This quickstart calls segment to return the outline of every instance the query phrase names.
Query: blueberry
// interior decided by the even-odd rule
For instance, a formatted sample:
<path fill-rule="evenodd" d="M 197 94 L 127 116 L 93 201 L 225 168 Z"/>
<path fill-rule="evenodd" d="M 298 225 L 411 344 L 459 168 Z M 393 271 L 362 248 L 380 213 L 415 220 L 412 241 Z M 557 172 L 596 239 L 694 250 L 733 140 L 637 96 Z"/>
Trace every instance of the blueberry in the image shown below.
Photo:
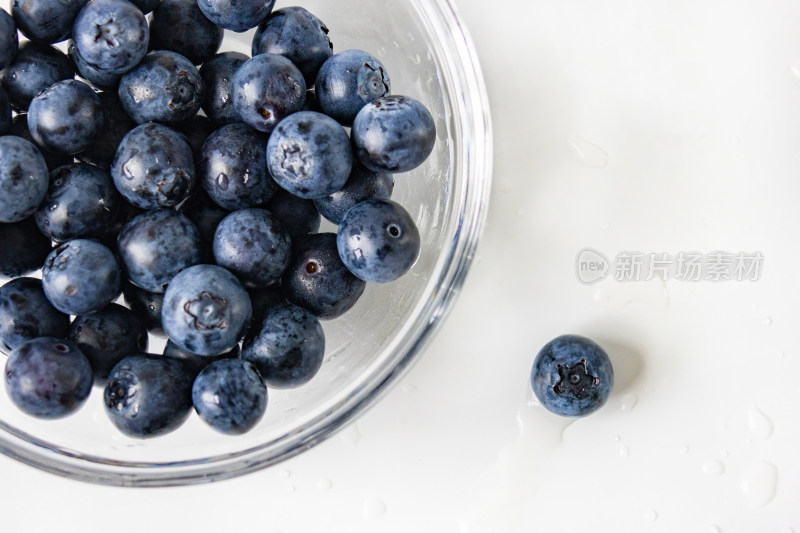
<path fill-rule="evenodd" d="M 0 352 L 9 353 L 24 342 L 40 337 L 65 337 L 69 326 L 69 317 L 55 309 L 47 299 L 44 293 L 41 280 L 23 277 L 15 279 L 0 287 Z"/>
<path fill-rule="evenodd" d="M 16 25 L 12 17 L 4 10 L 0 8 L 0 70 L 5 68 L 13 62 L 18 50 L 18 37 Z"/>
<path fill-rule="evenodd" d="M 235 52 L 224 52 L 217 55 L 205 62 L 199 70 L 204 83 L 205 91 L 204 101 L 202 107 L 206 114 L 214 123 L 221 125 L 242 121 L 232 103 L 232 84 L 233 76 L 240 66 L 249 59 L 246 55 Z"/>
<path fill-rule="evenodd" d="M 213 263 L 213 241 L 217 226 L 231 212 L 215 204 L 202 189 L 196 189 L 192 197 L 181 206 L 180 211 L 191 220 L 198 230 L 200 238 L 200 250 L 201 262 L 208 263 Z"/>
<path fill-rule="evenodd" d="M 163 301 L 163 294 L 150 292 L 129 283 L 123 285 L 123 293 L 125 301 L 130 307 L 133 312 L 141 319 L 147 329 L 155 334 L 163 334 L 163 329 L 161 323 L 161 317 Z"/>
<path fill-rule="evenodd" d="M 605 404 L 612 390 L 614 378 L 613 368 L 607 354 L 599 345 L 587 338 L 574 335 L 563 335 L 547 343 L 537 355 L 533 364 L 531 379 L 533 391 L 537 399 L 546 409 L 561 416 L 576 417 L 585 416 L 595 411 Z"/>
<path fill-rule="evenodd" d="M 244 124 L 238 123 L 223 126 L 210 135 L 203 147 L 200 162 L 199 176 L 203 187 L 211 199 L 226 210 L 235 210 L 263 205 L 270 199 L 276 187 L 266 167 L 266 155 L 267 137 Z"/>
<path fill-rule="evenodd" d="M 118 240 L 119 255 L 128 278 L 131 282 L 148 291 L 155 292 L 164 292 L 172 279 L 181 271 L 200 262 L 200 239 L 198 231 L 187 217 L 171 209 L 161 209 L 146 212 L 133 218 L 120 232 Z"/>
<path fill-rule="evenodd" d="M 32 215 L 36 210 L 46 195 L 48 183 L 48 172 L 44 159 L 38 149 L 30 142 L 20 137 L 12 136 L 0 137 L 0 223 L 18 222 Z M 3 249 L 3 255 L 12 251 Z"/>
<path fill-rule="evenodd" d="M 145 354 L 136 354 L 123 358 L 110 372 L 104 394 L 104 401 L 107 414 L 115 426 L 127 436 L 137 438 L 148 438 L 163 435 L 176 429 L 186 421 L 192 409 L 191 397 L 192 377 L 179 360 L 161 356 Z"/>
<path fill-rule="evenodd" d="M 270 200 L 264 207 L 280 220 L 284 228 L 292 239 L 311 233 L 317 232 L 321 224 L 321 216 L 312 200 L 300 198 L 277 186 L 275 193 Z"/>
<path fill-rule="evenodd" d="M 9 134 L 20 137 L 34 144 L 39 150 L 45 161 L 47 168 L 51 171 L 63 165 L 71 164 L 74 160 L 73 156 L 65 154 L 60 154 L 48 151 L 38 145 L 31 135 L 28 127 L 27 114 L 23 113 L 18 113 L 12 120 L 11 129 Z"/>
<path fill-rule="evenodd" d="M 138 123 L 153 121 L 175 124 L 188 119 L 196 114 L 202 104 L 204 92 L 203 82 L 198 71 L 188 59 L 174 52 L 166 51 L 155 51 L 147 54 L 140 64 L 121 78 L 118 92 L 123 106 L 130 116 Z"/>
<path fill-rule="evenodd" d="M 0 135 L 5 135 L 9 133 L 12 123 L 12 112 L 10 102 L 4 90 L 0 86 Z"/>
<path fill-rule="evenodd" d="M 348 210 L 339 226 L 337 236 L 337 245 L 340 257 L 349 270 L 360 279 L 371 282 L 384 283 L 394 281 L 408 271 L 416 261 L 420 250 L 420 234 L 412 218 L 404 208 L 392 200 L 372 199 L 360 203 Z"/>
<path fill-rule="evenodd" d="M 72 31 L 72 37 L 78 54 L 88 66 L 107 75 L 119 75 L 129 71 L 137 65 L 147 53 L 149 38 L 149 29 L 143 13 L 134 5 L 126 0 L 90 0 L 77 16 Z"/>
<path fill-rule="evenodd" d="M 55 249 L 48 255 L 43 268 L 42 277 L 44 291 L 47 297 L 56 309 L 71 315 L 82 315 L 103 308 L 118 296 L 120 287 L 120 271 L 115 257 L 111 250 L 96 241 L 85 239 L 77 239 L 66 242 Z"/>
<path fill-rule="evenodd" d="M 272 307 L 279 304 L 286 303 L 279 283 L 274 283 L 264 288 L 252 288 L 248 290 L 252 305 L 252 316 L 251 325 L 259 326 L 267 310 Z"/>
<path fill-rule="evenodd" d="M 375 57 L 361 50 L 352 49 L 336 53 L 322 65 L 316 77 L 315 92 L 320 107 L 324 113 L 347 125 L 352 124 L 359 111 L 368 103 L 391 94 L 391 85 L 389 77 L 383 64 Z"/>
<path fill-rule="evenodd" d="M 223 38 L 224 30 L 205 17 L 196 0 L 161 0 L 160 4 L 153 10 L 150 21 L 150 50 L 169 50 L 177 53 L 185 57 L 194 64 L 201 64 L 214 55 L 220 47 Z"/>
<path fill-rule="evenodd" d="M 340 316 L 353 307 L 365 289 L 366 283 L 352 274 L 341 261 L 336 246 L 336 235 L 332 233 L 305 235 L 293 242 L 293 254 L 292 259 L 281 281 L 283 291 L 287 300 L 308 310 L 321 319 L 332 319 Z"/>
<path fill-rule="evenodd" d="M 305 97 L 306 85 L 301 73 L 291 61 L 282 56 L 273 54 L 262 54 L 250 59 L 240 66 L 234 75 L 232 84 L 233 104 L 242 121 L 262 132 L 271 132 L 281 120 L 303 108 Z"/>
<path fill-rule="evenodd" d="M 216 361 L 233 358 L 238 358 L 240 354 L 240 348 L 237 343 L 230 351 L 214 356 L 205 356 L 192 353 L 182 349 L 169 339 L 162 355 L 180 360 L 191 375 L 195 377 L 208 365 Z"/>
<path fill-rule="evenodd" d="M 2 86 L 10 100 L 13 108 L 19 111 L 25 111 L 35 96 L 40 92 L 58 81 L 71 79 L 75 76 L 72 64 L 65 54 L 52 46 L 27 42 L 20 46 L 15 61 L 2 72 Z"/>
<path fill-rule="evenodd" d="M 192 392 L 193 405 L 200 418 L 222 434 L 234 435 L 244 434 L 255 426 L 263 417 L 267 404 L 267 391 L 265 383 L 254 365 L 241 359 L 227 359 L 212 363 L 200 372 L 194 382 Z"/>
<path fill-rule="evenodd" d="M 162 322 L 164 330 L 172 341 L 182 349 L 200 355 L 216 355 L 230 350 L 241 340 L 251 319 L 252 308 L 248 293 L 237 278 L 227 270 L 215 265 L 197 265 L 184 270 L 173 279 L 165 294 L 162 312 Z"/>
<path fill-rule="evenodd" d="M 206 17 L 217 25 L 236 32 L 243 32 L 255 27 L 271 12 L 274 6 L 275 0 L 198 0 L 198 5 Z"/>
<path fill-rule="evenodd" d="M 82 151 L 90 146 L 99 134 L 103 124 L 103 114 L 99 98 L 90 86 L 77 80 L 67 80 L 56 83 L 37 95 L 30 104 L 28 115 L 28 123 L 31 134 L 38 144 L 53 152 L 69 154 L 74 154 Z"/>
<path fill-rule="evenodd" d="M 331 195 L 313 200 L 322 216 L 334 223 L 339 224 L 347 211 L 356 204 L 372 198 L 383 199 L 390 199 L 394 186 L 394 180 L 391 174 L 372 172 L 356 162 L 345 186 Z"/>
<path fill-rule="evenodd" d="M 374 101 L 362 108 L 354 120 L 351 133 L 357 159 L 366 167 L 377 172 L 406 172 L 422 164 L 432 151 L 436 136 L 434 121 L 429 111 L 420 102 L 404 96 L 389 96 Z"/>
<path fill-rule="evenodd" d="M 90 65 L 79 53 L 74 41 L 70 41 L 68 47 L 68 56 L 72 63 L 78 75 L 90 82 L 95 87 L 106 90 L 116 90 L 122 75 L 115 70 L 109 71 Z"/>
<path fill-rule="evenodd" d="M 105 170 L 109 170 L 117 150 L 122 140 L 136 125 L 124 110 L 115 91 L 107 91 L 98 94 L 103 114 L 103 123 L 95 142 L 84 151 L 76 155 L 76 158 L 83 162 L 91 164 Z"/>
<path fill-rule="evenodd" d="M 252 51 L 253 56 L 266 53 L 282 55 L 292 61 L 302 73 L 308 87 L 313 86 L 318 72 L 321 66 L 332 54 L 333 46 L 328 36 L 329 30 L 317 17 L 302 7 L 287 7 L 273 12 L 259 24 L 258 28 L 253 38 Z"/>
<path fill-rule="evenodd" d="M 349 138 L 344 128 L 334 120 L 320 113 L 309 111 L 303 111 L 294 114 L 282 121 L 271 135 L 267 145 L 267 162 L 271 175 L 280 186 L 296 196 L 308 199 L 318 198 L 332 194 L 344 186 L 352 169 L 353 157 Z"/>
<path fill-rule="evenodd" d="M 79 12 L 88 0 L 13 0 L 12 14 L 21 33 L 32 41 L 49 44 L 65 41 L 70 35 L 73 24 Z"/>
<path fill-rule="evenodd" d="M 252 287 L 264 287 L 280 279 L 291 257 L 291 241 L 279 220 L 264 209 L 253 208 L 236 211 L 226 217 L 217 227 L 213 243 L 213 252 L 217 264 L 226 268 L 232 272 L 246 285 Z"/>
<path fill-rule="evenodd" d="M 280 304 L 267 310 L 262 321 L 245 340 L 242 352 L 242 358 L 255 364 L 268 385 L 277 388 L 293 388 L 305 384 L 315 376 L 322 365 L 325 347 L 325 339 L 323 329 L 318 319 L 307 310 L 292 304 Z"/>
<path fill-rule="evenodd" d="M 88 359 L 93 370 L 95 384 L 104 385 L 113 367 L 121 360 L 129 355 L 147 351 L 148 342 L 147 329 L 134 312 L 120 305 L 112 303 L 100 310 L 77 317 L 70 326 L 68 339 L 77 346 Z"/>
<path fill-rule="evenodd" d="M 12 250 L 14 253 L 0 253 L 0 276 L 13 277 L 18 277 L 36 270 L 40 268 L 51 249 L 51 241 L 42 235 L 32 217 L 19 222 L 7 224 L 0 223 L 0 250 Z"/>
<path fill-rule="evenodd" d="M 56 241 L 61 242 L 80 237 L 99 237 L 113 221 L 118 204 L 122 202 L 107 171 L 85 164 L 74 164 L 61 167 L 52 172 L 50 176 L 50 185 L 44 201 L 35 215 L 36 223 L 43 234 Z"/>
<path fill-rule="evenodd" d="M 189 197 L 194 186 L 195 178 L 195 168 L 192 150 L 185 136 L 163 125 L 149 123 L 136 127 L 125 136 L 119 146 L 111 168 L 111 174 L 116 187 L 125 199 L 134 205 L 143 209 L 155 209 L 161 207 L 175 207 Z"/>

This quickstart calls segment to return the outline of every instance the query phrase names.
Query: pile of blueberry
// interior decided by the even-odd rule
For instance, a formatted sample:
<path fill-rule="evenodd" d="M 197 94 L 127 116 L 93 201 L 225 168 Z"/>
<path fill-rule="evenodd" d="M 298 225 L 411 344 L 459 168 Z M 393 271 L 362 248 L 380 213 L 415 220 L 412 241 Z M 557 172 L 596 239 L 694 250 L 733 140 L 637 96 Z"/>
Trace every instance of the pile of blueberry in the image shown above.
<path fill-rule="evenodd" d="M 84 404 L 94 384 L 104 387 L 104 405 L 113 424 L 129 437 L 151 437 L 172 431 L 186 420 L 192 408 L 213 428 L 228 435 L 247 432 L 264 416 L 268 388 L 295 388 L 311 380 L 322 364 L 326 339 L 320 321 L 339 317 L 353 307 L 368 282 L 389 283 L 407 272 L 418 258 L 421 237 L 409 213 L 392 200 L 393 175 L 419 166 L 431 154 L 436 136 L 431 113 L 413 98 L 392 95 L 388 71 L 378 59 L 358 49 L 334 53 L 326 25 L 301 6 L 273 10 L 275 0 L 14 0 L 11 16 L 0 9 L 0 273 L 11 280 L 0 288 L 0 350 L 9 355 L 5 375 L 6 390 L 19 409 L 39 418 L 60 418 Z M 218 53 L 225 29 L 240 32 L 256 27 L 251 58 L 237 52 Z M 148 334 L 165 334 L 169 338 L 164 355 L 147 354 Z M 338 225 L 338 233 L 318 233 L 322 216 Z M 68 56 L 50 45 L 67 40 Z M 24 276 L 41 268 L 41 280 Z M 20 46 L 17 30 L 29 39 Z M 122 292 L 127 307 L 115 302 Z"/>

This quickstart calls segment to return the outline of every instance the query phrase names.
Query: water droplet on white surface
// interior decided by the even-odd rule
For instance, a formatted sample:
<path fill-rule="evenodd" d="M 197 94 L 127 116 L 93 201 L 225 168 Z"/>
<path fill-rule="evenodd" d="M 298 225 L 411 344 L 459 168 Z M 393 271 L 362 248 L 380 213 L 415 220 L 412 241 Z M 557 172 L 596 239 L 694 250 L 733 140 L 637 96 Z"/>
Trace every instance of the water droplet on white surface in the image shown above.
<path fill-rule="evenodd" d="M 644 513 L 644 519 L 649 522 L 653 522 L 657 520 L 658 516 L 657 511 L 650 509 Z"/>
<path fill-rule="evenodd" d="M 788 353 L 785 351 L 779 351 L 778 354 L 779 357 L 784 358 L 788 357 Z"/>
<path fill-rule="evenodd" d="M 358 427 L 356 423 L 354 423 L 349 426 L 343 430 L 340 437 L 343 443 L 352 448 L 356 448 L 361 438 L 361 435 Z"/>
<path fill-rule="evenodd" d="M 288 491 L 290 492 L 294 492 L 296 491 L 296 487 L 295 485 L 291 485 L 288 487 Z"/>
<path fill-rule="evenodd" d="M 623 412 L 629 412 L 633 409 L 637 402 L 639 398 L 634 394 L 630 393 L 623 396 L 621 400 L 620 407 Z"/>
<path fill-rule="evenodd" d="M 603 283 L 597 286 L 593 293 L 593 301 L 598 304 L 614 308 L 624 308 L 631 305 L 637 304 L 660 309 L 667 309 L 671 307 L 668 290 L 665 281 L 658 279 L 645 282 L 642 276 L 642 281 L 634 282 Z"/>
<path fill-rule="evenodd" d="M 690 448 L 689 447 L 688 445 L 684 445 L 680 447 L 680 453 L 684 454 L 688 453 Z"/>
<path fill-rule="evenodd" d="M 318 481 L 316 485 L 318 490 L 328 490 L 332 488 L 333 484 L 333 482 L 329 479 L 323 479 Z"/>
<path fill-rule="evenodd" d="M 499 191 L 502 193 L 512 193 L 514 189 L 513 185 L 513 181 L 507 178 L 502 178 L 504 179 L 499 180 L 498 185 Z"/>
<path fill-rule="evenodd" d="M 702 471 L 707 475 L 715 476 L 719 476 L 723 474 L 725 470 L 725 466 L 721 461 L 717 460 L 709 460 L 704 463 L 702 467 Z"/>
<path fill-rule="evenodd" d="M 730 455 L 730 451 L 726 450 L 722 453 L 723 458 L 729 458 L 731 454 Z"/>
<path fill-rule="evenodd" d="M 608 162 L 609 156 L 603 149 L 596 145 L 579 136 L 575 135 L 567 138 L 567 143 L 573 156 L 582 164 L 591 168 L 602 168 L 606 166 Z"/>
<path fill-rule="evenodd" d="M 794 533 L 794 529 L 792 527 L 788 527 L 783 529 L 778 533 Z"/>
<path fill-rule="evenodd" d="M 761 320 L 761 324 L 764 326 L 769 326 L 771 325 L 773 321 L 772 318 L 768 317 L 765 318 Z"/>
<path fill-rule="evenodd" d="M 619 453 L 620 457 L 625 458 L 629 457 L 630 453 L 629 447 L 625 445 L 622 445 L 619 449 L 618 453 Z"/>
<path fill-rule="evenodd" d="M 767 461 L 759 461 L 748 468 L 743 477 L 740 484 L 740 489 L 751 508 L 757 508 L 762 507 L 769 503 L 775 496 L 777 481 L 777 467 L 773 464 Z"/>
<path fill-rule="evenodd" d="M 752 434 L 759 439 L 766 440 L 773 434 L 774 428 L 772 421 L 755 405 L 751 405 L 747 411 L 748 425 Z"/>
<path fill-rule="evenodd" d="M 363 506 L 363 517 L 366 519 L 375 519 L 380 517 L 386 513 L 386 506 L 384 502 L 378 499 L 369 499 L 364 501 Z"/>
<path fill-rule="evenodd" d="M 794 76 L 800 78 L 800 60 L 798 60 L 790 66 L 790 70 Z"/>
<path fill-rule="evenodd" d="M 721 531 L 719 527 L 715 525 L 712 524 L 705 528 L 704 527 L 703 533 L 721 533 Z"/>
<path fill-rule="evenodd" d="M 524 208 L 520 208 L 517 210 L 517 214 L 519 217 L 523 217 L 527 215 L 528 214 L 528 210 Z"/>
<path fill-rule="evenodd" d="M 619 442 L 621 439 L 620 435 L 615 435 L 612 437 L 615 442 Z"/>
<path fill-rule="evenodd" d="M 604 231 L 608 230 L 610 228 L 610 224 L 607 222 L 602 222 L 600 225 L 600 229 Z"/>
<path fill-rule="evenodd" d="M 279 476 L 284 479 L 287 479 L 291 477 L 291 471 L 284 469 L 279 472 Z"/>

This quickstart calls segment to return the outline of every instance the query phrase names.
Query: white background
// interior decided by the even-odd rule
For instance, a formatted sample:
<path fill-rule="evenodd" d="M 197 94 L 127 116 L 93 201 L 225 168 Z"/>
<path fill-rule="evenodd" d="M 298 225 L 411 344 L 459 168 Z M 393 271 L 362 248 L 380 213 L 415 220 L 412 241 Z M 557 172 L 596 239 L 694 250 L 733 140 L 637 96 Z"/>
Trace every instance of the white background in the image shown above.
<path fill-rule="evenodd" d="M 495 126 L 496 170 L 489 221 L 478 258 L 454 312 L 418 364 L 377 406 L 332 440 L 277 467 L 233 481 L 179 489 L 132 490 L 93 486 L 61 479 L 0 457 L 0 531 L 51 531 L 334 532 L 561 532 L 800 533 L 800 351 L 798 347 L 800 240 L 800 4 L 793 1 L 593 0 L 456 0 L 476 42 L 489 86 Z M 608 349 L 617 372 L 617 386 L 606 408 L 569 425 L 531 402 L 527 377 L 535 354 L 546 341 L 566 331 L 591 336 Z M 576 252 L 589 245 L 612 257 L 619 252 L 761 251 L 766 259 L 759 282 L 685 283 L 674 281 L 623 284 L 610 279 L 590 288 L 577 283 L 573 269 Z"/>

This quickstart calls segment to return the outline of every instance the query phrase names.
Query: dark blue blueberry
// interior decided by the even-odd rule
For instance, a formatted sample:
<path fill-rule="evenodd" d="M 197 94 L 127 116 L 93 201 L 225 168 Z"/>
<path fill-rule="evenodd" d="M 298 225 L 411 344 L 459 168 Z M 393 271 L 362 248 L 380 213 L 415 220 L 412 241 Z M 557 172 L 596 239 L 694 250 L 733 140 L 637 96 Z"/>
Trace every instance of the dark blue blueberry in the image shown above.
<path fill-rule="evenodd" d="M 77 317 L 72 323 L 69 330 L 68 339 L 77 346 L 88 359 L 93 370 L 94 380 L 97 385 L 104 385 L 113 367 L 125 357 L 146 351 L 148 342 L 147 329 L 134 312 L 120 305 L 113 303 L 100 310 Z"/>
<path fill-rule="evenodd" d="M 143 14 L 147 14 L 153 11 L 161 2 L 161 0 L 130 0 Z"/>
<path fill-rule="evenodd" d="M 349 177 L 353 164 L 353 157 L 349 137 L 343 127 L 333 119 L 323 114 L 309 111 L 303 111 L 294 114 L 282 121 L 276 128 L 270 137 L 267 147 L 267 162 L 271 175 L 280 186 L 296 196 L 308 199 L 318 198 L 332 194 L 342 188 Z"/>
<path fill-rule="evenodd" d="M 42 337 L 22 343 L 10 355 L 6 364 L 5 378 L 6 390 L 14 404 L 28 415 L 44 419 L 53 419 L 65 417 L 79 409 L 90 394 L 92 386 L 92 370 L 86 357 L 73 345 L 66 340 L 47 337 Z"/>
<path fill-rule="evenodd" d="M 272 307 L 279 304 L 285 303 L 285 299 L 279 283 L 275 283 L 263 288 L 253 288 L 248 290 L 252 305 L 252 319 L 251 324 L 257 326 L 260 324 L 267 310 Z"/>
<path fill-rule="evenodd" d="M 276 187 L 275 193 L 264 207 L 280 220 L 284 228 L 292 239 L 311 233 L 317 232 L 321 224 L 321 217 L 313 201 L 295 196 L 280 187 Z"/>
<path fill-rule="evenodd" d="M 273 54 L 263 54 L 250 59 L 240 66 L 234 75 L 232 84 L 233 96 L 233 104 L 240 117 L 245 123 L 262 132 L 271 132 L 280 121 L 293 113 L 301 110 L 304 104 L 306 89 L 306 85 L 302 74 L 291 61 L 282 56 Z"/>
<path fill-rule="evenodd" d="M 30 104 L 28 115 L 29 130 L 36 142 L 47 150 L 58 153 L 73 154 L 80 152 L 89 147 L 97 137 L 103 125 L 103 113 L 99 98 L 90 86 L 77 80 L 67 80 L 56 83 L 37 95 Z"/>
<path fill-rule="evenodd" d="M 13 278 L 32 272 L 40 268 L 51 249 L 51 241 L 40 232 L 32 217 L 21 221 L 8 224 L 0 223 L 0 250 L 10 250 L 14 253 L 0 253 L 0 275 Z"/>
<path fill-rule="evenodd" d="M 4 69 L 14 61 L 18 50 L 18 37 L 16 25 L 12 17 L 4 10 L 0 8 L 0 70 Z"/>
<path fill-rule="evenodd" d="M 141 61 L 148 49 L 149 33 L 147 22 L 142 12 L 134 5 L 126 0 L 90 0 L 77 16 L 72 31 L 72 38 L 78 53 L 88 66 L 107 75 L 118 75 L 129 71 Z"/>
<path fill-rule="evenodd" d="M 273 12 L 259 24 L 258 28 L 253 38 L 252 49 L 252 56 L 266 53 L 282 55 L 292 61 L 302 73 L 308 87 L 313 86 L 318 72 L 321 66 L 333 53 L 333 46 L 328 35 L 329 31 L 325 24 L 307 10 L 301 7 L 287 7 Z"/>
<path fill-rule="evenodd" d="M 210 199 L 203 189 L 196 189 L 191 198 L 181 206 L 180 211 L 192 221 L 198 230 L 200 238 L 200 248 L 201 262 L 206 263 L 213 263 L 213 241 L 217 226 L 231 212 L 220 207 Z"/>
<path fill-rule="evenodd" d="M 242 351 L 242 358 L 255 364 L 264 379 L 269 386 L 277 388 L 292 388 L 305 384 L 315 376 L 322 365 L 325 347 L 325 339 L 323 329 L 318 319 L 306 309 L 290 304 L 280 304 L 267 310 L 262 321 L 245 340 Z"/>
<path fill-rule="evenodd" d="M 189 373 L 193 376 L 197 376 L 206 366 L 216 361 L 233 358 L 238 358 L 240 354 L 240 348 L 238 344 L 229 351 L 220 355 L 212 356 L 205 356 L 192 353 L 182 349 L 169 339 L 164 349 L 164 356 L 174 358 L 180 360 Z"/>
<path fill-rule="evenodd" d="M 53 307 L 47 299 L 44 293 L 41 280 L 23 277 L 15 279 L 0 287 L 0 351 L 7 354 L 24 342 L 40 337 L 65 337 L 69 326 L 69 316 L 60 312 Z"/>
<path fill-rule="evenodd" d="M 531 379 L 533 391 L 537 399 L 546 409 L 561 416 L 576 417 L 585 416 L 595 411 L 605 404 L 612 390 L 614 379 L 614 372 L 610 361 L 605 351 L 598 345 L 589 339 L 574 335 L 563 335 L 547 343 L 537 355 L 533 364 Z"/>
<path fill-rule="evenodd" d="M 358 114 L 353 123 L 351 135 L 355 149 L 355 155 L 364 166 L 376 172 L 405 172 L 417 167 L 425 161 L 432 151 L 436 137 L 434 121 L 429 111 L 420 102 L 404 96 L 389 96 L 367 104 Z"/>
<path fill-rule="evenodd" d="M 200 9 L 196 0 L 161 0 L 160 4 L 153 11 L 150 21 L 150 50 L 169 50 L 177 53 L 185 57 L 194 64 L 201 64 L 214 55 L 220 47 L 224 33 L 224 29 L 216 25 L 206 17 Z"/>
<path fill-rule="evenodd" d="M 156 334 L 163 334 L 163 329 L 161 325 L 161 316 L 164 294 L 147 291 L 127 282 L 122 288 L 125 301 L 130 307 L 133 312 L 140 318 L 148 330 Z"/>
<path fill-rule="evenodd" d="M 385 68 L 377 58 L 361 50 L 352 49 L 336 53 L 322 65 L 316 77 L 315 92 L 321 111 L 346 125 L 352 124 L 359 111 L 368 103 L 391 94 L 391 83 Z"/>
<path fill-rule="evenodd" d="M 182 349 L 200 355 L 216 355 L 229 351 L 241 340 L 251 320 L 252 308 L 248 293 L 234 275 L 224 268 L 214 265 L 198 265 L 186 269 L 173 278 L 165 294 L 162 312 L 162 322 L 164 330 L 172 341 Z"/>
<path fill-rule="evenodd" d="M 115 299 L 120 291 L 120 270 L 113 252 L 108 248 L 93 240 L 77 239 L 66 242 L 55 249 L 47 256 L 42 272 L 42 279 L 45 294 L 56 309 L 71 315 L 83 315 L 103 308 Z"/>
<path fill-rule="evenodd" d="M 85 79 L 97 88 L 115 91 L 123 74 L 114 71 L 109 71 L 94 67 L 87 62 L 80 54 L 73 41 L 70 41 L 68 47 L 68 57 L 72 62 L 78 75 Z"/>
<path fill-rule="evenodd" d="M 50 174 L 50 185 L 46 196 L 40 208 L 35 214 L 36 223 L 43 234 L 56 241 L 61 242 L 80 237 L 100 237 L 113 222 L 118 204 L 122 202 L 107 171 L 85 164 L 73 164 L 58 168 Z"/>
<path fill-rule="evenodd" d="M 203 82 L 198 71 L 188 59 L 174 52 L 166 51 L 155 51 L 147 54 L 140 64 L 121 78 L 118 93 L 123 106 L 130 116 L 138 123 L 153 121 L 175 124 L 188 119 L 195 115 L 202 104 L 204 93 Z"/>
<path fill-rule="evenodd" d="M 12 123 L 12 114 L 10 102 L 4 90 L 0 86 L 0 135 L 5 135 L 9 133 Z"/>
<path fill-rule="evenodd" d="M 200 260 L 200 239 L 198 231 L 187 217 L 171 209 L 160 209 L 146 212 L 133 218 L 120 232 L 118 240 L 119 255 L 128 279 L 137 286 L 152 292 L 164 292 L 174 276 L 187 267 L 197 264 Z"/>
<path fill-rule="evenodd" d="M 335 224 L 339 224 L 347 211 L 356 204 L 372 198 L 383 199 L 390 199 L 394 186 L 394 180 L 391 174 L 372 172 L 356 162 L 345 185 L 338 191 L 329 196 L 315 199 L 314 202 L 321 215 Z"/>
<path fill-rule="evenodd" d="M 366 283 L 352 274 L 341 261 L 336 246 L 336 235 L 332 233 L 323 233 L 303 236 L 293 242 L 293 257 L 281 281 L 282 289 L 287 300 L 308 310 L 321 319 L 332 319 L 340 316 L 353 307 L 365 289 Z"/>
<path fill-rule="evenodd" d="M 216 230 L 213 246 L 215 260 L 217 264 L 226 268 L 235 274 L 247 287 L 265 287 L 278 280 L 285 270 L 291 257 L 291 240 L 278 219 L 264 209 L 252 208 L 235 211 L 222 220 Z"/>
<path fill-rule="evenodd" d="M 175 430 L 187 420 L 192 408 L 191 393 L 193 377 L 178 360 L 158 355 L 136 354 L 122 359 L 110 372 L 104 394 L 106 412 L 114 425 L 125 435 L 135 438 L 146 438 L 159 436 Z"/>
<path fill-rule="evenodd" d="M 255 27 L 270 14 L 274 6 L 275 0 L 198 0 L 198 5 L 207 18 L 220 27 L 237 32 L 243 32 Z"/>
<path fill-rule="evenodd" d="M 44 159 L 48 169 L 51 171 L 63 165 L 71 164 L 74 160 L 73 156 L 69 155 L 56 153 L 47 151 L 42 147 L 37 145 L 30 133 L 27 120 L 27 114 L 23 113 L 18 113 L 12 120 L 11 129 L 9 134 L 23 138 L 34 144 L 39 150 Z"/>
<path fill-rule="evenodd" d="M 111 174 L 118 191 L 132 204 L 143 209 L 152 209 L 177 206 L 189 196 L 195 184 L 195 168 L 192 150 L 185 136 L 163 125 L 148 123 L 139 126 L 129 132 L 123 139 L 119 146 L 111 168 Z"/>
<path fill-rule="evenodd" d="M 95 141 L 87 149 L 76 156 L 80 161 L 94 165 L 105 170 L 109 170 L 120 143 L 127 133 L 136 126 L 135 122 L 129 117 L 122 107 L 117 94 L 113 91 L 107 91 L 98 94 L 103 114 L 103 124 Z"/>
<path fill-rule="evenodd" d="M 228 359 L 209 364 L 197 377 L 193 385 L 192 394 L 193 404 L 198 415 L 215 430 L 228 435 L 240 435 L 250 430 L 263 418 L 267 404 L 267 391 L 265 383 L 254 365 L 241 359 Z"/>
<path fill-rule="evenodd" d="M 26 111 L 33 98 L 40 92 L 56 82 L 74 78 L 74 70 L 68 57 L 60 51 L 52 46 L 27 42 L 20 46 L 15 61 L 2 72 L 2 86 L 10 100 L 13 108 L 18 111 Z"/>
<path fill-rule="evenodd" d="M 231 211 L 251 207 L 260 206 L 267 202 L 277 188 L 266 167 L 266 155 L 267 137 L 244 124 L 238 123 L 223 126 L 209 136 L 202 149 L 199 173 L 201 184 L 211 199 L 220 206 Z"/>
<path fill-rule="evenodd" d="M 195 168 L 198 169 L 203 145 L 215 128 L 211 122 L 207 117 L 200 115 L 196 115 L 174 126 L 176 130 L 184 134 L 192 149 L 195 162 Z"/>
<path fill-rule="evenodd" d="M 371 282 L 384 283 L 394 281 L 408 271 L 416 261 L 420 250 L 420 234 L 412 218 L 404 208 L 392 200 L 372 199 L 360 203 L 348 210 L 339 226 L 337 236 L 337 247 L 342 260 L 349 270 L 359 278 Z"/>
<path fill-rule="evenodd" d="M 246 55 L 235 52 L 224 52 L 217 55 L 204 63 L 200 69 L 200 73 L 205 85 L 205 95 L 202 107 L 208 117 L 216 124 L 221 125 L 242 121 L 233 105 L 232 82 L 235 73 L 241 65 L 249 59 Z"/>
<path fill-rule="evenodd" d="M 49 180 L 46 163 L 41 154 L 34 144 L 20 137 L 8 135 L 0 138 L 0 223 L 18 222 L 30 216 L 36 211 L 46 195 Z M 10 253 L 7 249 L 2 253 Z"/>
<path fill-rule="evenodd" d="M 64 41 L 70 36 L 73 24 L 79 12 L 87 2 L 87 0 L 13 0 L 12 14 L 17 25 L 22 34 L 32 41 L 48 44 Z"/>

